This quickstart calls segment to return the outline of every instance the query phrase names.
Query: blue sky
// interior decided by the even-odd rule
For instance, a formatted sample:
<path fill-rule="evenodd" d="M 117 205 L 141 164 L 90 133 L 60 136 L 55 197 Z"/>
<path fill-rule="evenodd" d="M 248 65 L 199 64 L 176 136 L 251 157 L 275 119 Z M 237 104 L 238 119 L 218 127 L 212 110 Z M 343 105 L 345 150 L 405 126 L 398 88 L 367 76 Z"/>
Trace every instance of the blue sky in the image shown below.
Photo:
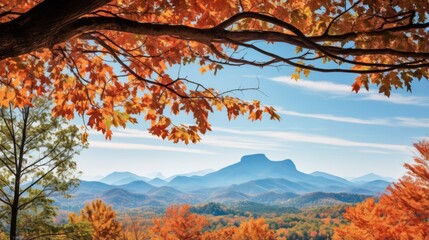
<path fill-rule="evenodd" d="M 351 93 L 351 85 L 356 75 L 335 73 L 328 74 L 313 72 L 306 78 L 296 81 L 289 78 L 294 69 L 290 67 L 271 67 L 267 68 L 243 67 L 227 67 L 215 76 L 211 73 L 200 74 L 197 66 L 190 66 L 180 69 L 180 75 L 223 90 L 251 87 L 259 87 L 259 91 L 234 92 L 236 96 L 249 100 L 258 99 L 264 104 L 275 106 L 283 119 L 279 122 L 266 119 L 260 122 L 252 122 L 243 117 L 229 122 L 224 112 L 216 112 L 209 117 L 214 129 L 205 135 L 200 143 L 187 145 L 181 143 L 176 144 L 156 138 L 146 132 L 148 125 L 142 121 L 136 125 L 130 125 L 125 129 L 117 129 L 113 131 L 113 139 L 107 142 L 100 133 L 91 131 L 89 136 L 90 148 L 82 152 L 76 159 L 78 166 L 86 179 L 116 171 L 129 171 L 143 176 L 155 172 L 160 172 L 167 176 L 206 169 L 216 170 L 239 161 L 242 155 L 264 153 L 272 160 L 292 159 L 299 170 L 308 173 L 315 171 L 322 171 L 345 177 L 355 177 L 372 172 L 384 176 L 399 177 L 405 173 L 402 163 L 411 161 L 415 153 L 412 144 L 429 136 L 429 82 L 425 80 L 413 83 L 413 93 L 400 90 L 393 91 L 390 99 L 378 93 L 378 89 L 373 85 L 369 92 L 363 89 L 359 94 Z M 191 120 L 188 116 L 180 116 L 175 120 L 186 123 Z"/>

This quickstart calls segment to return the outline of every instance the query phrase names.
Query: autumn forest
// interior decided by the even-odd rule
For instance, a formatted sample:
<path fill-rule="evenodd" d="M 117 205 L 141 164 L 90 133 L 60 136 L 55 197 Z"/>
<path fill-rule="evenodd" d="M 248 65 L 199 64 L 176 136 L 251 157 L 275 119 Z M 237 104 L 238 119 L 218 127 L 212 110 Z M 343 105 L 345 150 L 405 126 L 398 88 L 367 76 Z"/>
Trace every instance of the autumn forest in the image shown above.
<path fill-rule="evenodd" d="M 429 239 L 429 117 L 428 113 L 429 45 L 429 2 L 425 0 L 156 0 L 0 0 L 0 239 L 64 239 L 123 240 L 158 239 L 170 240 L 353 239 Z M 126 166 L 134 171 L 162 171 L 171 171 L 172 178 L 145 178 L 135 175 L 110 182 L 83 180 L 82 176 L 123 170 Z M 343 177 L 369 171 L 394 176 L 394 180 L 378 179 L 352 181 Z M 213 168 L 204 174 L 174 175 L 186 167 L 191 171 L 205 168 Z M 269 160 L 261 151 L 276 157 L 292 156 L 294 160 Z"/>

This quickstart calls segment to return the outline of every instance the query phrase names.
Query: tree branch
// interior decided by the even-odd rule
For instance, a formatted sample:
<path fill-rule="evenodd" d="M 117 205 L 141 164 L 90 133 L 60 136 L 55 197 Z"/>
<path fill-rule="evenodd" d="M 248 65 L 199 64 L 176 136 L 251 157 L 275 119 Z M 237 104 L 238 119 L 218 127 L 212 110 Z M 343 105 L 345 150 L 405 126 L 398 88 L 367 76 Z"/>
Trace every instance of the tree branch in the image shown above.
<path fill-rule="evenodd" d="M 327 33 L 317 36 L 305 36 L 294 26 L 274 17 L 263 14 L 252 12 L 244 12 L 234 15 L 214 28 L 203 29 L 180 25 L 176 25 L 149 23 L 143 23 L 118 17 L 84 17 L 70 21 L 62 20 L 63 25 L 58 25 L 58 30 L 54 32 L 49 32 L 49 28 L 45 30 L 33 28 L 23 29 L 27 31 L 42 31 L 44 37 L 28 39 L 27 34 L 18 34 L 13 37 L 9 36 L 8 39 L 16 40 L 15 45 L 1 44 L 3 37 L 6 42 L 6 36 L 0 35 L 0 60 L 9 57 L 17 56 L 26 53 L 42 48 L 46 48 L 59 43 L 64 42 L 73 37 L 92 31 L 97 31 L 108 30 L 138 34 L 150 36 L 170 36 L 182 39 L 188 41 L 192 40 L 203 42 L 216 42 L 227 43 L 229 39 L 241 42 L 246 42 L 260 40 L 275 42 L 281 42 L 310 49 L 316 50 L 316 42 L 335 42 L 356 39 L 361 36 L 381 36 L 391 33 L 429 28 L 429 23 L 413 24 L 363 32 L 351 32 L 335 35 L 331 35 Z M 391 49 L 386 49 L 382 51 L 378 49 L 358 49 L 352 50 L 345 48 L 333 48 L 326 47 L 327 50 L 333 51 L 334 54 L 361 55 L 387 54 L 400 57 L 411 57 L 427 58 L 429 53 L 425 52 L 404 52 Z M 226 30 L 226 28 L 238 21 L 247 18 L 258 20 L 273 24 L 293 33 L 293 35 L 281 32 L 271 31 L 244 30 L 238 31 Z M 0 33 L 4 31 L 0 27 Z M 418 68 L 414 66 L 409 66 L 412 68 Z"/>

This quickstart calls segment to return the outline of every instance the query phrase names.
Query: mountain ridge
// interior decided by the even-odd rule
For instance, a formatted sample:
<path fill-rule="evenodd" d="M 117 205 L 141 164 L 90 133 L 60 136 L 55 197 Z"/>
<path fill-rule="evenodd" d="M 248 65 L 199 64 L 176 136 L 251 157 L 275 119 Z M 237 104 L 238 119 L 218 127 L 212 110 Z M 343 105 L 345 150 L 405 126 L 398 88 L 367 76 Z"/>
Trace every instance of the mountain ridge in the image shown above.
<path fill-rule="evenodd" d="M 121 185 L 129 183 L 133 181 L 141 180 L 146 181 L 150 180 L 149 178 L 143 177 L 133 173 L 126 171 L 122 172 L 116 171 L 111 173 L 99 180 L 99 182 L 105 183 L 106 184 L 117 185 Z"/>
<path fill-rule="evenodd" d="M 80 181 L 81 185 L 70 193 L 75 196 L 74 200 L 58 199 L 60 208 L 73 209 L 81 206 L 87 201 L 97 198 L 104 199 L 114 206 L 123 207 L 164 207 L 170 204 L 184 203 L 191 204 L 205 203 L 209 201 L 228 203 L 237 203 L 247 201 L 259 204 L 279 204 L 287 206 L 304 206 L 317 204 L 326 205 L 359 201 L 369 196 L 375 196 L 383 192 L 390 182 L 379 179 L 373 181 L 353 182 L 325 172 L 315 172 L 308 174 L 300 171 L 292 160 L 288 159 L 277 161 L 270 160 L 263 154 L 244 155 L 238 162 L 202 176 L 177 176 L 169 181 L 158 178 L 148 179 L 129 172 L 113 172 L 99 181 Z M 127 183 L 118 185 L 118 183 L 131 181 Z"/>
<path fill-rule="evenodd" d="M 345 186 L 346 183 L 319 176 L 314 176 L 302 172 L 298 170 L 292 160 L 288 159 L 277 161 L 271 161 L 263 154 L 244 155 L 239 162 L 225 167 L 219 170 L 203 176 L 185 177 L 187 176 L 179 176 L 171 180 L 167 185 L 178 188 L 182 190 L 196 189 L 204 187 L 211 187 L 211 188 L 243 183 L 254 180 L 270 178 L 282 178 L 294 182 L 302 182 L 306 184 L 315 185 L 319 187 L 328 185 L 337 186 Z M 344 181 L 349 182 L 344 179 Z"/>
<path fill-rule="evenodd" d="M 369 174 L 362 175 L 362 176 L 351 179 L 351 182 L 369 182 L 377 180 L 382 180 L 387 182 L 391 182 L 396 181 L 396 179 L 388 177 L 384 177 L 373 173 L 367 173 Z"/>

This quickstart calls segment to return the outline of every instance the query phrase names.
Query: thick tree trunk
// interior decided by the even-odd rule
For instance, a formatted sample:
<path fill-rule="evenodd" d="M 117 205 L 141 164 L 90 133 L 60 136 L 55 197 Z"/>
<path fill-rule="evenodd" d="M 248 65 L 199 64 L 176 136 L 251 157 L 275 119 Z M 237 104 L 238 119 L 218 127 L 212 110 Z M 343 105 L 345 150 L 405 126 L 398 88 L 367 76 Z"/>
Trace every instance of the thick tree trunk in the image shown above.
<path fill-rule="evenodd" d="M 10 240 L 14 240 L 18 238 L 17 234 L 18 216 L 20 205 L 19 201 L 21 193 L 21 182 L 24 159 L 25 144 L 27 137 L 27 126 L 29 115 L 30 108 L 25 106 L 22 111 L 23 121 L 23 125 L 22 129 L 20 142 L 18 144 L 18 139 L 14 137 L 14 149 L 16 165 L 15 174 L 14 193 L 13 198 L 13 202 L 11 206 L 11 213 Z"/>
<path fill-rule="evenodd" d="M 15 193 L 13 205 L 11 207 L 11 217 L 10 230 L 9 235 L 10 233 L 10 240 L 14 240 L 17 239 L 17 231 L 18 213 L 18 207 L 19 201 L 18 203 L 19 198 L 17 195 Z"/>
<path fill-rule="evenodd" d="M 61 35 L 62 27 L 72 22 L 82 16 L 110 2 L 111 0 L 46 0 L 12 21 L 0 24 L 0 60 L 10 57 L 18 56 L 39 49 L 53 46 L 57 41 L 57 34 Z"/>

